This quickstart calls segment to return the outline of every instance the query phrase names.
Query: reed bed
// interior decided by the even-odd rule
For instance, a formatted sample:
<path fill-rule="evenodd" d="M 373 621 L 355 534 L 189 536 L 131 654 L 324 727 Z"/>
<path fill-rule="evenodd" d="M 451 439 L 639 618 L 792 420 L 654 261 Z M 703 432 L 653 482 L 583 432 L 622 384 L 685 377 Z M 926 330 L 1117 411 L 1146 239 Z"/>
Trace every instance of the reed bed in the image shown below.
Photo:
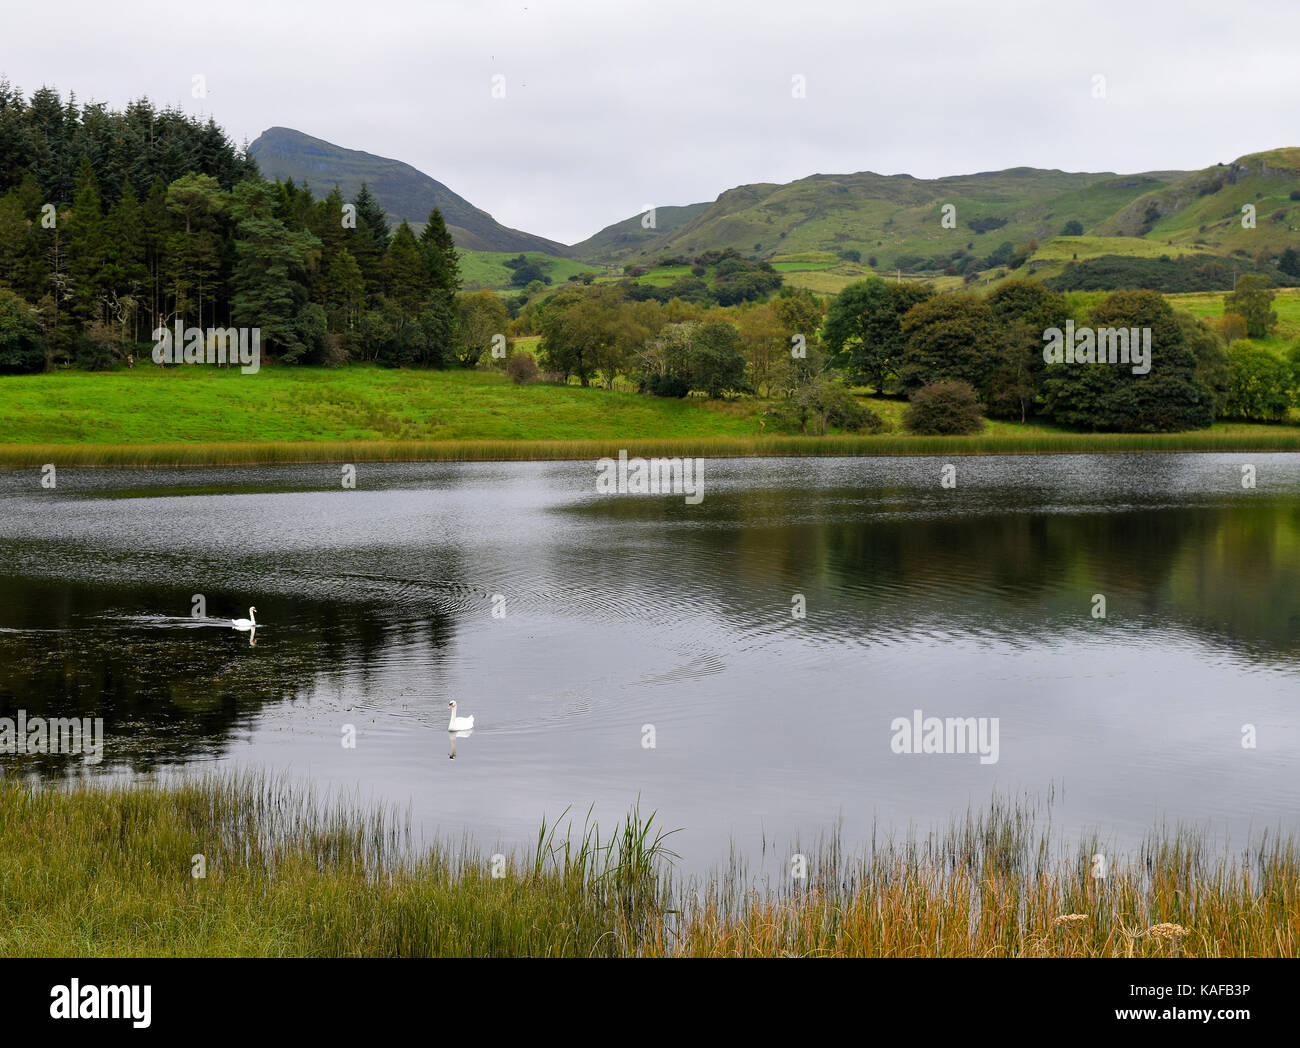
<path fill-rule="evenodd" d="M 787 436 L 572 440 L 334 441 L 124 444 L 0 444 L 0 468 L 38 468 L 44 465 L 94 467 L 159 467 L 267 464 L 449 461 L 546 461 L 599 459 L 626 450 L 630 456 L 689 456 L 711 458 L 835 456 L 919 456 L 1003 454 L 1078 454 L 1167 452 L 1300 452 L 1300 428 L 1281 427 L 1246 431 L 1214 430 L 1167 434 L 1005 433 L 955 437 L 884 435 Z"/>
<path fill-rule="evenodd" d="M 1212 854 L 1204 836 L 1189 829 L 1153 831 L 1134 856 L 1109 856 L 1106 876 L 1094 878 L 1096 839 L 1058 853 L 1050 838 L 1050 814 L 1031 798 L 1001 798 L 924 837 L 876 838 L 859 855 L 846 854 L 837 830 L 808 850 L 807 878 L 756 883 L 734 853 L 728 869 L 702 878 L 679 878 L 668 834 L 635 806 L 610 836 L 588 814 L 581 824 L 568 812 L 542 826 L 531 854 L 484 854 L 468 840 L 416 845 L 407 814 L 344 797 L 324 802 L 311 790 L 251 772 L 162 783 L 41 785 L 14 779 L 0 780 L 0 955 L 9 956 L 1074 956 L 1296 956 L 1300 945 L 1300 855 L 1293 839 L 1268 836 L 1239 852 Z M 202 855 L 205 877 L 193 876 Z"/>

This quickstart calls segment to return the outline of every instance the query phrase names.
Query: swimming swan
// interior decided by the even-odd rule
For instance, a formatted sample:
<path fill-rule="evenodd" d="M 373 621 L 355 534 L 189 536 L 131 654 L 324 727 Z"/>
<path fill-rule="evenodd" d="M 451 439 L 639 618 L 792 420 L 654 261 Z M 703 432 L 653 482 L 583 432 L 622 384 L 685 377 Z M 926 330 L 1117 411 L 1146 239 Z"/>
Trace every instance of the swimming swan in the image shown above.
<path fill-rule="evenodd" d="M 245 631 L 255 629 L 257 625 L 255 619 L 256 607 L 249 607 L 249 619 L 232 619 L 232 627 L 237 630 Z"/>
<path fill-rule="evenodd" d="M 451 732 L 473 729 L 474 719 L 472 715 L 468 717 L 460 717 L 456 716 L 457 703 L 454 700 L 449 702 L 448 707 L 451 711 L 451 717 L 448 729 Z"/>

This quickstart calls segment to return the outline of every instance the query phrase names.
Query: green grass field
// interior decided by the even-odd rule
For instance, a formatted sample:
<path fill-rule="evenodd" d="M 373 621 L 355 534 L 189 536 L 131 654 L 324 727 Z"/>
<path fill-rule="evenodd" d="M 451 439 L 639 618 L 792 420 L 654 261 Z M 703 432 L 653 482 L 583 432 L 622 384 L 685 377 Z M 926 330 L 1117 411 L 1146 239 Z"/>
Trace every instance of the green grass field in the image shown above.
<path fill-rule="evenodd" d="M 466 290 L 510 288 L 513 271 L 503 264 L 507 260 L 516 257 L 519 253 L 479 251 L 459 251 L 460 269 L 463 285 Z M 564 284 L 570 276 L 587 272 L 600 273 L 601 267 L 536 251 L 523 253 L 530 261 L 538 263 L 545 275 L 551 278 L 553 287 Z"/>
<path fill-rule="evenodd" d="M 1170 246 L 1164 242 L 1131 237 L 1058 236 L 1039 246 L 1033 257 L 1039 261 L 1069 261 L 1077 254 L 1080 260 L 1105 255 L 1145 258 L 1158 258 L 1167 254 L 1172 258 L 1180 255 L 1194 253 L 1188 245 Z"/>
<path fill-rule="evenodd" d="M 1250 339 L 1255 343 L 1277 351 L 1287 351 L 1300 341 L 1300 288 L 1277 289 L 1272 308 L 1278 317 L 1277 329 L 1265 338 Z M 1224 315 L 1224 292 L 1169 294 L 1167 299 L 1174 308 L 1186 311 L 1200 318 L 1215 320 Z"/>
<path fill-rule="evenodd" d="M 614 454 L 621 448 L 643 455 L 759 456 L 1129 452 L 1133 451 L 1300 450 L 1300 426 L 1219 423 L 1206 431 L 1153 435 L 1072 433 L 1043 423 L 989 422 L 982 434 L 965 437 L 918 437 L 901 432 L 902 400 L 863 398 L 888 424 L 883 434 L 807 436 L 784 433 L 761 414 L 769 402 L 747 399 L 734 402 L 662 399 L 632 393 L 546 384 L 516 386 L 499 373 L 390 370 L 360 366 L 343 369 L 266 367 L 254 377 L 223 369 L 143 367 L 131 371 L 92 373 L 72 371 L 0 378 L 0 465 L 207 465 L 262 462 L 582 459 Z"/>
<path fill-rule="evenodd" d="M 256 375 L 245 376 L 232 369 L 159 368 L 147 363 L 133 371 L 94 373 L 71 371 L 0 378 L 0 429 L 5 444 L 127 444 L 219 442 L 538 440 L 695 437 L 750 434 L 757 428 L 748 418 L 754 406 L 659 399 L 627 393 L 540 384 L 519 387 L 498 373 L 400 370 L 355 366 L 341 369 L 265 367 Z"/>

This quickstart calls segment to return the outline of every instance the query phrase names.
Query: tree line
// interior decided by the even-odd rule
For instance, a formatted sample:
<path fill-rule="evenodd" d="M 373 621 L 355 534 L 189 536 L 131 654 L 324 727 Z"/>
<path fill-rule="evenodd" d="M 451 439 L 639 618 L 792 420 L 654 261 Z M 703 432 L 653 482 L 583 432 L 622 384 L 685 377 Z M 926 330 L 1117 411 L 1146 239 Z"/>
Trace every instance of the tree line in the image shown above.
<path fill-rule="evenodd" d="M 265 351 L 283 363 L 330 363 L 362 358 L 392 365 L 471 366 L 493 345 L 492 335 L 505 330 L 505 310 L 493 295 L 461 295 L 458 255 L 441 214 L 435 208 L 419 236 L 405 220 L 394 229 L 366 186 L 348 203 L 335 188 L 318 200 L 307 186 L 267 181 L 215 124 L 141 100 L 116 113 L 99 104 L 81 106 L 46 87 L 27 98 L 0 80 L 0 371 L 32 371 L 75 363 L 92 369 L 110 366 L 150 342 L 153 330 L 181 321 L 186 327 L 258 327 Z"/>
<path fill-rule="evenodd" d="M 834 368 L 841 368 L 850 382 L 867 386 L 879 394 L 915 395 L 940 382 L 991 417 L 1023 422 L 1034 416 L 1072 427 L 1101 431 L 1154 432 L 1205 428 L 1218 417 L 1267 421 L 1285 419 L 1291 406 L 1300 404 L 1300 344 L 1284 358 L 1245 340 L 1265 336 L 1275 328 L 1274 294 L 1264 276 L 1241 277 L 1235 291 L 1224 296 L 1224 316 L 1214 323 L 1174 309 L 1161 294 L 1148 290 L 1114 290 L 1091 308 L 1071 304 L 1064 294 L 1032 279 L 1008 279 L 984 296 L 966 293 L 937 294 L 930 286 L 869 279 L 842 290 L 829 309 L 821 336 Z M 1048 362 L 1044 358 L 1045 332 L 1066 327 L 1067 322 L 1096 329 L 1138 329 L 1152 333 L 1150 371 L 1139 375 L 1124 365 Z"/>

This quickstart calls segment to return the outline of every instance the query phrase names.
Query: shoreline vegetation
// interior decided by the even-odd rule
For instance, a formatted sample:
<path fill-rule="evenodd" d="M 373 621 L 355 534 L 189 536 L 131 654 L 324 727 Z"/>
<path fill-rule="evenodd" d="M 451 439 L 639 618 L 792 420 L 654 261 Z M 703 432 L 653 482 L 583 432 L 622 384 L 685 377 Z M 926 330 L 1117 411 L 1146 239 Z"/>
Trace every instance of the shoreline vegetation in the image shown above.
<path fill-rule="evenodd" d="M 714 402 L 657 398 L 629 392 L 546 384 L 516 385 L 500 374 L 399 370 L 359 366 L 343 369 L 270 367 L 251 377 L 228 369 L 155 368 L 148 364 L 138 372 L 86 373 L 71 371 L 0 379 L 0 468 L 39 468 L 43 466 L 146 467 L 379 462 L 596 460 L 626 450 L 631 456 L 753 457 L 1131 453 L 1136 452 L 1300 452 L 1300 427 L 1294 419 L 1275 423 L 1217 422 L 1208 429 L 1153 434 L 1080 432 L 1040 422 L 989 421 L 982 433 L 930 437 L 905 432 L 900 420 L 908 402 L 899 398 L 862 396 L 858 398 L 884 421 L 880 433 L 785 434 L 764 412 L 765 401 Z"/>
<path fill-rule="evenodd" d="M 728 870 L 688 879 L 675 870 L 672 836 L 634 806 L 612 836 L 571 812 L 541 826 L 534 850 L 507 856 L 483 853 L 467 838 L 416 845 L 408 817 L 249 771 L 181 780 L 107 784 L 84 781 L 49 787 L 7 777 L 0 786 L 0 956 L 1003 956 L 1296 956 L 1300 951 L 1300 852 L 1294 839 L 1265 834 L 1242 849 L 1213 853 L 1205 835 L 1189 828 L 1152 830 L 1136 853 L 1111 855 L 1094 836 L 1067 848 L 1050 839 L 1052 799 L 1000 798 L 923 836 L 879 837 L 858 855 L 846 852 L 838 830 L 821 836 L 806 854 L 806 879 L 755 882 L 734 852 Z M 792 859 L 764 844 L 779 869 L 792 870 Z"/>
<path fill-rule="evenodd" d="M 632 457 L 762 458 L 910 456 L 1131 454 L 1135 453 L 1300 452 L 1300 428 L 1258 426 L 1236 431 L 1213 430 L 1166 434 L 987 434 L 968 436 L 843 435 L 822 437 L 791 436 L 580 440 L 500 440 L 169 443 L 133 445 L 71 444 L 0 445 L 0 469 L 40 468 L 44 465 L 90 468 L 149 468 L 378 462 L 486 462 L 595 460 L 625 451 Z"/>

